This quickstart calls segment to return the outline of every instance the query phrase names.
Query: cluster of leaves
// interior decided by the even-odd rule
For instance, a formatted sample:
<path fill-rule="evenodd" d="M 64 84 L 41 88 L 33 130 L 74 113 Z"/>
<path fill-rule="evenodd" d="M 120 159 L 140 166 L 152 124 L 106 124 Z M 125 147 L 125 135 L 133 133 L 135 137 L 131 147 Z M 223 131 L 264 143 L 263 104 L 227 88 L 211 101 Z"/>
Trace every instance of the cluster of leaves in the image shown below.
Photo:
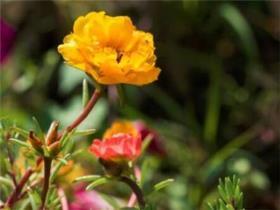
<path fill-rule="evenodd" d="M 1 163 L 0 178 L 0 182 L 1 186 L 0 191 L 0 204 L 3 205 L 8 198 L 17 188 L 25 172 L 32 168 L 33 174 L 22 188 L 21 193 L 17 196 L 15 208 L 22 209 L 30 208 L 33 210 L 38 210 L 41 204 L 41 196 L 43 175 L 42 172 L 42 166 L 38 164 L 38 160 L 42 155 L 28 140 L 28 135 L 29 131 L 18 127 L 16 124 L 10 122 L 9 120 L 5 119 L 0 121 L 0 136 L 1 154 L 0 159 Z M 52 165 L 50 180 L 51 186 L 46 200 L 46 204 L 49 209 L 61 209 L 60 196 L 58 196 L 58 185 L 55 184 L 55 181 L 58 177 L 59 170 L 64 166 L 68 164 L 69 161 L 81 152 L 81 150 L 74 151 L 74 143 L 75 137 L 79 137 L 89 135 L 95 132 L 95 129 L 81 130 L 74 129 L 73 131 L 64 134 L 61 139 L 60 144 L 61 145 L 59 153 L 56 157 Z M 33 130 L 40 136 L 45 136 L 37 120 L 34 117 L 34 123 Z M 49 151 L 44 151 L 43 155 L 49 155 Z"/>
<path fill-rule="evenodd" d="M 243 194 L 240 189 L 240 179 L 239 179 L 235 176 L 231 177 L 233 178 L 226 177 L 223 182 L 221 179 L 219 181 L 218 190 L 220 198 L 216 201 L 213 203 L 208 203 L 208 210 L 245 210 L 243 207 Z"/>

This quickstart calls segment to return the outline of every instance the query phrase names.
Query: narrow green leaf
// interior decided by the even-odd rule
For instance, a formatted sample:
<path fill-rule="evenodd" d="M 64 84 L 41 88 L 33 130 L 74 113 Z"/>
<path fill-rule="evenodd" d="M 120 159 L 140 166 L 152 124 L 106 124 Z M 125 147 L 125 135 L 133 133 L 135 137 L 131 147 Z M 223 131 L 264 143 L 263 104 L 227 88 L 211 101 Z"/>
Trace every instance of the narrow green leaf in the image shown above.
<path fill-rule="evenodd" d="M 55 166 L 50 178 L 50 179 L 51 184 L 54 180 L 60 168 L 64 165 L 65 165 L 63 162 L 59 161 L 59 163 Z M 67 161 L 68 160 L 73 156 L 70 154 L 68 154 L 64 156 L 63 159 Z"/>
<path fill-rule="evenodd" d="M 146 158 L 148 159 L 144 159 L 141 167 L 141 175 L 140 186 L 143 186 L 146 181 L 147 181 L 146 175 L 148 174 L 150 166 L 150 159 Z"/>
<path fill-rule="evenodd" d="M 216 139 L 219 120 L 220 112 L 220 108 L 221 104 L 220 100 L 221 96 L 221 87 L 220 89 L 221 83 L 222 66 L 221 62 L 217 61 L 218 62 L 209 64 L 210 71 L 210 85 L 208 89 L 207 98 L 206 114 L 205 118 L 203 136 L 205 140 L 209 145 L 214 146 L 215 144 Z"/>
<path fill-rule="evenodd" d="M 10 179 L 0 176 L 0 180 L 1 186 L 3 184 L 10 187 L 13 187 L 13 183 Z"/>
<path fill-rule="evenodd" d="M 145 93 L 151 97 L 160 107 L 164 109 L 164 111 L 168 114 L 171 119 L 174 119 L 180 122 L 185 122 L 185 118 L 181 116 L 185 116 L 184 113 L 182 106 L 172 97 L 165 92 L 167 91 L 164 91 L 160 88 L 155 85 L 150 85 L 144 89 Z"/>
<path fill-rule="evenodd" d="M 65 132 L 62 137 L 60 142 L 61 150 L 65 150 L 65 149 L 69 144 L 70 141 L 73 134 L 75 133 L 76 129 L 74 129 L 70 132 Z"/>
<path fill-rule="evenodd" d="M 20 135 L 17 131 L 14 135 L 14 138 L 18 139 L 20 136 Z"/>
<path fill-rule="evenodd" d="M 147 135 L 143 141 L 142 146 L 142 153 L 144 153 L 150 144 L 153 137 L 153 136 L 154 135 L 151 134 Z"/>
<path fill-rule="evenodd" d="M 145 210 L 157 210 L 158 209 L 157 206 L 151 204 L 147 204 L 144 209 Z"/>
<path fill-rule="evenodd" d="M 57 191 L 55 187 L 51 187 L 48 192 L 47 200 L 50 201 L 51 201 L 52 205 L 54 201 L 58 196 Z"/>
<path fill-rule="evenodd" d="M 29 199 L 25 199 L 22 203 L 21 201 L 21 204 L 18 209 L 19 210 L 26 210 L 30 202 L 30 200 Z"/>
<path fill-rule="evenodd" d="M 67 165 L 67 160 L 63 158 L 57 158 L 57 160 L 61 162 L 63 165 Z"/>
<path fill-rule="evenodd" d="M 52 204 L 52 206 L 57 206 L 55 205 L 59 204 L 60 200 L 60 197 L 56 197 L 55 199 L 51 200 Z"/>
<path fill-rule="evenodd" d="M 226 177 L 225 179 L 225 183 L 224 185 L 225 191 L 227 195 L 227 198 L 230 199 L 229 198 L 234 196 L 233 191 L 233 187 L 235 186 L 233 186 L 231 181 L 229 177 Z M 228 203 L 229 201 L 231 200 L 227 200 Z"/>
<path fill-rule="evenodd" d="M 257 135 L 257 131 L 258 131 L 254 126 L 235 138 L 227 142 L 230 142 L 224 146 L 224 147 L 217 151 L 217 153 L 213 155 L 212 156 L 204 165 L 202 170 L 204 175 L 203 175 L 205 180 L 208 175 L 209 177 L 209 172 L 214 171 L 212 170 L 220 166 L 225 162 L 226 158 L 230 157 L 233 154 L 240 148 L 246 144 Z"/>
<path fill-rule="evenodd" d="M 223 200 L 221 199 L 218 200 L 219 204 L 219 210 L 227 210 L 227 208 Z"/>
<path fill-rule="evenodd" d="M 12 138 L 9 139 L 10 142 L 18 144 L 20 146 L 31 148 L 29 144 L 25 142 L 18 139 Z"/>
<path fill-rule="evenodd" d="M 243 209 L 243 202 L 244 196 L 242 195 L 244 195 L 241 191 L 238 201 L 237 206 L 238 210 L 241 209 L 239 210 Z"/>
<path fill-rule="evenodd" d="M 3 118 L 0 118 L 1 122 L 0 120 L 0 128 L 1 130 L 4 129 L 4 125 L 2 119 Z"/>
<path fill-rule="evenodd" d="M 99 195 L 107 202 L 114 208 L 112 209 L 120 209 L 120 206 L 117 199 L 112 196 L 108 195 L 104 193 L 99 192 Z"/>
<path fill-rule="evenodd" d="M 11 188 L 7 186 L 2 184 L 1 187 L 1 196 L 6 197 L 8 197 L 10 195 L 11 189 Z M 1 181 L 0 183 L 1 185 Z"/>
<path fill-rule="evenodd" d="M 215 209 L 212 204 L 208 202 L 207 205 L 208 210 L 215 210 Z"/>
<path fill-rule="evenodd" d="M 219 11 L 221 15 L 229 24 L 237 35 L 240 41 L 243 48 L 249 59 L 254 60 L 258 58 L 259 54 L 259 53 L 256 40 L 255 41 L 254 35 L 250 26 L 250 25 L 244 17 L 237 7 L 232 4 L 227 3 L 222 5 L 219 9 Z"/>
<path fill-rule="evenodd" d="M 232 180 L 233 186 L 235 187 L 239 185 L 239 182 L 238 184 L 239 180 L 236 175 L 233 175 Z"/>
<path fill-rule="evenodd" d="M 58 203 L 54 206 L 54 210 L 61 210 L 62 209 L 61 204 L 60 202 Z"/>
<path fill-rule="evenodd" d="M 65 140 L 66 142 L 68 137 L 69 137 L 69 133 L 66 131 L 64 131 L 62 136 L 60 140 L 60 144 L 61 148 L 63 148 L 65 144 Z"/>
<path fill-rule="evenodd" d="M 44 133 L 37 119 L 33 116 L 32 119 L 33 120 L 36 131 L 37 136 L 38 134 L 39 139 L 43 140 L 44 138 Z"/>
<path fill-rule="evenodd" d="M 238 186 L 237 184 L 235 188 L 234 187 L 233 195 L 234 199 L 239 199 L 241 197 L 242 193 L 238 182 Z"/>
<path fill-rule="evenodd" d="M 158 191 L 166 187 L 171 183 L 174 182 L 174 179 L 169 179 L 162 181 L 158 183 L 155 185 L 154 186 L 154 190 L 157 191 Z"/>
<path fill-rule="evenodd" d="M 65 153 L 73 153 L 74 152 L 73 149 L 75 145 L 75 142 L 73 138 L 71 137 L 73 136 L 71 136 L 68 141 L 65 145 L 63 149 L 61 150 Z"/>
<path fill-rule="evenodd" d="M 83 87 L 82 102 L 84 108 L 87 104 L 89 99 L 89 95 L 88 84 L 86 79 L 84 79 L 83 82 Z"/>
<path fill-rule="evenodd" d="M 85 130 L 79 130 L 75 131 L 73 135 L 76 136 L 87 136 L 92 134 L 96 132 L 96 129 L 87 129 Z"/>
<path fill-rule="evenodd" d="M 222 185 L 220 185 L 219 184 L 218 189 L 219 194 L 223 200 L 227 200 L 227 196 L 225 191 Z"/>
<path fill-rule="evenodd" d="M 12 127 L 12 129 L 21 135 L 26 138 L 28 138 L 29 132 L 23 129 L 16 127 Z"/>
<path fill-rule="evenodd" d="M 233 206 L 231 204 L 227 204 L 226 206 L 226 210 L 235 210 Z"/>
<path fill-rule="evenodd" d="M 93 182 L 86 187 L 86 190 L 91 190 L 96 187 L 100 185 L 104 184 L 108 182 L 108 179 L 104 177 L 102 177 L 98 179 Z"/>
<path fill-rule="evenodd" d="M 28 196 L 32 209 L 33 210 L 38 210 L 39 209 L 35 201 L 35 198 L 34 198 L 32 193 L 29 191 L 28 192 Z"/>
<path fill-rule="evenodd" d="M 74 180 L 74 182 L 92 182 L 100 178 L 102 176 L 98 175 L 89 175 L 85 176 L 79 177 Z"/>

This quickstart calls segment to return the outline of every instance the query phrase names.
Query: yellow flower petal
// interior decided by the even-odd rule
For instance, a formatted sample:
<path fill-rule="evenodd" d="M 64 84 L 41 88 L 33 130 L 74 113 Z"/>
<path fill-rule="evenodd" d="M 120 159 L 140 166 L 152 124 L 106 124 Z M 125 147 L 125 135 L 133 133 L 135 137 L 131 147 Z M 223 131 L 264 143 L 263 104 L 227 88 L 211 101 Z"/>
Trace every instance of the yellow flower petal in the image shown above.
<path fill-rule="evenodd" d="M 139 133 L 133 124 L 129 121 L 121 120 L 116 120 L 109 129 L 107 129 L 103 136 L 103 139 L 109 138 L 113 136 L 115 134 L 123 133 L 130 134 L 133 136 L 137 136 Z"/>
<path fill-rule="evenodd" d="M 89 74 L 99 83 L 108 85 L 126 83 L 124 84 L 142 85 L 150 83 L 157 79 L 160 71 L 155 65 L 156 57 L 154 53 L 154 44 L 152 34 L 137 30 L 129 17 L 124 16 L 112 17 L 106 15 L 105 12 L 92 12 L 84 16 L 78 17 L 74 24 L 72 33 L 64 38 L 64 43 L 58 46 L 58 52 L 62 54 L 67 63 Z"/>

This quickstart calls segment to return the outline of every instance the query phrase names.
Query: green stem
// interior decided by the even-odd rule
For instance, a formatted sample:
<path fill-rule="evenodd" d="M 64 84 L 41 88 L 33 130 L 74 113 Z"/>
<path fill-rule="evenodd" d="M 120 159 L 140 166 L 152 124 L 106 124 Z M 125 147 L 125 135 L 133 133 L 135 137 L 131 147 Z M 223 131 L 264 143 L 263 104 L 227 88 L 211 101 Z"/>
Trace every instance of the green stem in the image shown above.
<path fill-rule="evenodd" d="M 246 144 L 253 138 L 257 135 L 259 131 L 259 127 L 257 126 L 254 127 L 249 129 L 244 132 L 240 135 L 233 139 L 227 144 L 222 148 L 215 154 L 203 165 L 202 170 L 202 175 L 203 173 L 205 177 L 204 178 L 207 176 L 207 171 L 211 171 L 211 170 L 219 165 L 238 150 L 240 148 Z"/>
<path fill-rule="evenodd" d="M 206 113 L 204 128 L 204 138 L 208 145 L 212 147 L 213 148 L 216 142 L 217 131 L 218 127 L 220 110 L 220 91 L 221 75 L 222 67 L 219 61 L 217 60 L 213 60 L 213 63 L 209 64 L 210 72 L 210 86 L 209 86 L 207 102 Z"/>

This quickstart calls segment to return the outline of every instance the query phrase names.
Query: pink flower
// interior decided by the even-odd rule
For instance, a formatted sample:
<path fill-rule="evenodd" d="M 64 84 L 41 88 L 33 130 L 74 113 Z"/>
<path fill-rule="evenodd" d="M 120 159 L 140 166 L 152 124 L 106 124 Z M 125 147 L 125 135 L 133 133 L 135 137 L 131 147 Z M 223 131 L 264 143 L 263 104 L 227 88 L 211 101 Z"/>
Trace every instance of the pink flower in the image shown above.
<path fill-rule="evenodd" d="M 134 160 L 140 155 L 141 151 L 141 140 L 140 135 L 139 135 L 135 137 L 130 134 L 124 133 L 117 133 L 119 134 L 115 134 L 110 138 L 106 138 L 101 141 L 102 140 L 96 139 L 94 140 L 90 148 L 90 151 L 98 157 L 104 160 L 116 161 L 125 160 L 127 161 Z"/>
<path fill-rule="evenodd" d="M 74 200 L 70 205 L 69 210 L 113 210 L 112 206 L 111 206 L 95 191 L 85 191 L 84 189 L 80 189 L 76 191 L 74 195 L 75 199 Z"/>
<path fill-rule="evenodd" d="M 95 139 L 90 147 L 90 151 L 97 157 L 103 160 L 117 162 L 128 161 L 132 161 L 138 158 L 141 153 L 141 142 L 142 144 L 141 136 L 132 123 L 128 121 L 115 121 L 109 129 L 107 129 L 103 136 L 103 140 Z"/>
<path fill-rule="evenodd" d="M 16 34 L 16 33 L 15 29 L 1 18 L 0 21 L 0 33 L 1 31 L 0 38 L 0 59 L 0 63 L 3 64 L 6 60 L 7 59 L 11 49 L 13 46 L 15 40 Z"/>
<path fill-rule="evenodd" d="M 143 141 L 148 135 L 150 135 L 152 139 L 148 148 L 148 151 L 155 154 L 159 155 L 164 156 L 166 155 L 166 151 L 164 147 L 163 141 L 164 140 L 160 138 L 159 134 L 155 131 L 149 128 L 144 122 L 140 121 L 133 122 L 135 127 L 141 135 Z"/>

